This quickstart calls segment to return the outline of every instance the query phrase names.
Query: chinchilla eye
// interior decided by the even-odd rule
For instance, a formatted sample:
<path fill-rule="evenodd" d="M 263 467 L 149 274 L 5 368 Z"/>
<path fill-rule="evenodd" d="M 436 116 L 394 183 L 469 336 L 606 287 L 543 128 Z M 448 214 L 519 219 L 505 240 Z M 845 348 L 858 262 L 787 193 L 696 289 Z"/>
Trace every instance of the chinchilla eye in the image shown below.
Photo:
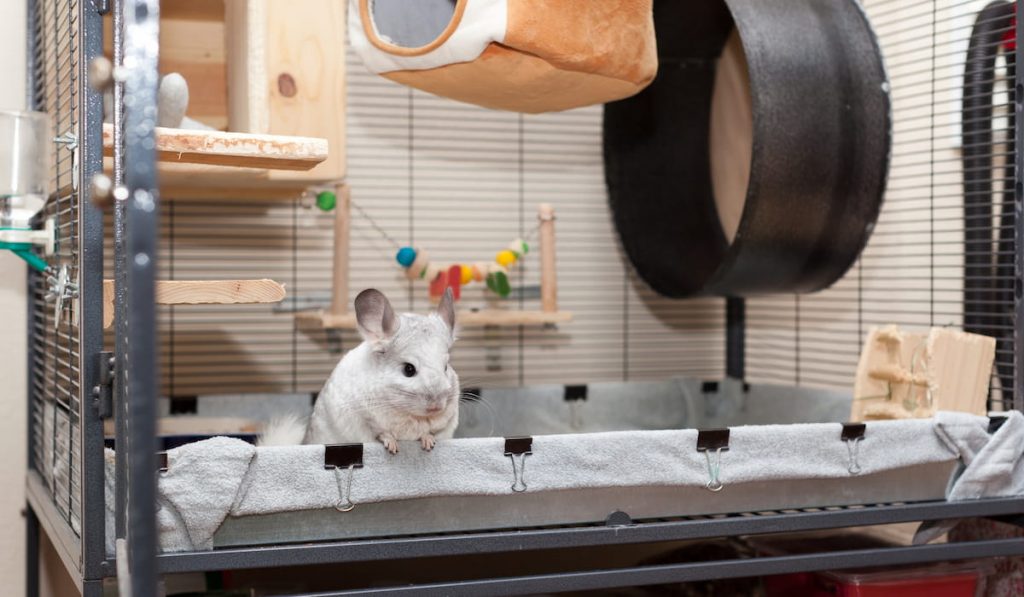
<path fill-rule="evenodd" d="M 406 377 L 412 377 L 416 375 L 417 371 L 416 367 L 410 363 L 403 363 L 403 372 Z"/>

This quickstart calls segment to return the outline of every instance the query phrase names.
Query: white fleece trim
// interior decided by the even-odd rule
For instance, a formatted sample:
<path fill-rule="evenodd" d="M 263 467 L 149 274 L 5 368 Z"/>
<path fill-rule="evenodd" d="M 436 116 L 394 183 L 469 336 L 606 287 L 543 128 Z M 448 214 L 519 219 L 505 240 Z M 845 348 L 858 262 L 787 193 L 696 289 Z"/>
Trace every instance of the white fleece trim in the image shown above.
<path fill-rule="evenodd" d="M 482 54 L 490 43 L 503 43 L 507 28 L 507 0 L 468 0 L 460 23 L 450 37 L 436 49 L 418 56 L 397 56 L 381 50 L 372 44 L 363 29 L 358 0 L 349 0 L 348 29 L 350 43 L 362 59 L 368 70 L 377 74 L 402 70 L 425 70 L 456 63 L 473 61 Z"/>

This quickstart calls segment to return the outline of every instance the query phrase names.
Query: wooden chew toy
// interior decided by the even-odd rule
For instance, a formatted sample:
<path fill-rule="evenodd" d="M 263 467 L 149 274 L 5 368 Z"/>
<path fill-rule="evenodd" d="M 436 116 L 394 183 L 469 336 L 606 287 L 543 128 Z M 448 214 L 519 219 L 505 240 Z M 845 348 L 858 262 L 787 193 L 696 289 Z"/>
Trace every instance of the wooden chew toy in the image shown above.
<path fill-rule="evenodd" d="M 156 303 L 166 305 L 225 304 L 259 304 L 280 302 L 285 296 L 285 287 L 279 283 L 268 279 L 251 280 L 185 281 L 172 280 L 168 281 L 158 281 L 156 285 Z M 105 280 L 103 287 L 103 323 L 105 328 L 113 324 L 115 291 L 113 280 Z"/>
<path fill-rule="evenodd" d="M 852 421 L 930 417 L 940 410 L 960 411 L 981 415 L 985 414 L 995 350 L 995 338 L 943 328 L 933 328 L 927 333 L 901 331 L 897 326 L 870 329 L 861 354 L 855 380 L 853 404 L 850 417 Z"/>

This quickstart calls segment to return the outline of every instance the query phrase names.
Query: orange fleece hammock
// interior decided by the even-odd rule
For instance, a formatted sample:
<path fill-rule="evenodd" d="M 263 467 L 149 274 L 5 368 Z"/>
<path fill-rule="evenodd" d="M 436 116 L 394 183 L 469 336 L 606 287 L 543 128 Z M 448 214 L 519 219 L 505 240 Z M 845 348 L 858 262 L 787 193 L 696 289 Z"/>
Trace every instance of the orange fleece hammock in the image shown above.
<path fill-rule="evenodd" d="M 649 84 L 658 70 L 651 0 L 349 0 L 349 38 L 369 70 L 396 81 L 437 95 L 490 108 L 532 113 L 555 111 L 616 100 L 634 95 Z"/>

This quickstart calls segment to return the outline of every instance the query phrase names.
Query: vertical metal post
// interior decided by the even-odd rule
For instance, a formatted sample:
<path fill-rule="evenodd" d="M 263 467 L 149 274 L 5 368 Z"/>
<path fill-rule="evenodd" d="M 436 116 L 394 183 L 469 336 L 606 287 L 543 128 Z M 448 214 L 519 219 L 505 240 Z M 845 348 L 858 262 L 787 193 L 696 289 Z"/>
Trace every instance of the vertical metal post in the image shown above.
<path fill-rule="evenodd" d="M 728 377 L 741 380 L 745 379 L 745 299 L 737 297 L 727 297 L 726 302 L 726 373 Z"/>
<path fill-rule="evenodd" d="M 33 422 L 33 375 L 36 369 L 34 339 L 35 288 L 39 274 L 31 268 L 27 268 L 26 288 L 27 304 L 26 316 L 27 320 L 27 370 L 26 374 L 27 386 L 25 398 L 27 402 L 26 463 L 29 473 L 35 468 L 34 453 L 35 436 Z M 32 507 L 25 503 L 25 597 L 39 597 L 39 549 L 40 527 L 39 521 Z M 34 110 L 38 108 L 35 101 L 36 70 L 31 62 L 36 55 L 37 33 L 37 23 L 36 0 L 27 0 L 25 4 L 26 8 L 26 59 L 30 61 L 26 73 L 26 84 L 25 109 Z"/>
<path fill-rule="evenodd" d="M 39 597 L 39 547 L 40 529 L 39 522 L 31 506 L 26 505 L 25 510 L 26 534 L 25 547 L 26 545 L 25 562 L 26 566 L 25 573 L 25 597 Z"/>
<path fill-rule="evenodd" d="M 158 237 L 159 197 L 156 176 L 155 130 L 157 115 L 159 36 L 159 0 L 124 0 L 124 117 L 125 183 L 128 193 L 124 208 L 124 254 L 127 283 L 127 356 L 130 372 L 127 377 L 128 427 L 128 515 L 127 544 L 133 596 L 155 595 L 157 591 L 156 551 L 157 535 L 155 516 L 156 490 L 156 408 L 158 380 L 155 280 Z"/>
<path fill-rule="evenodd" d="M 116 197 L 113 207 L 113 228 L 115 308 L 114 330 L 115 346 L 114 416 L 115 424 L 115 538 L 126 538 L 127 492 L 127 455 L 128 451 L 127 428 L 127 344 L 125 248 L 125 200 Z M 113 184 L 120 190 L 124 184 L 124 83 L 115 79 L 113 90 Z M 122 66 L 124 57 L 124 0 L 116 0 L 112 17 L 113 63 Z"/>
<path fill-rule="evenodd" d="M 78 176 L 79 258 L 79 370 L 81 375 L 80 426 L 81 465 L 83 478 L 81 484 L 83 577 L 87 580 L 102 579 L 101 565 L 105 558 L 105 486 L 93 480 L 104 478 L 103 423 L 98 410 L 100 355 L 103 349 L 102 294 L 104 259 L 103 213 L 91 200 L 89 183 L 94 175 L 102 172 L 102 126 L 103 96 L 88 82 L 88 70 L 91 59 L 102 55 L 102 17 L 92 2 L 80 2 L 78 18 L 80 37 L 76 82 L 81 112 L 79 136 L 80 167 Z"/>
<path fill-rule="evenodd" d="M 1024 154 L 1021 150 L 1024 145 L 1024 88 L 1021 72 L 1024 68 L 1024 37 L 1020 24 L 1024 22 L 1024 3 L 1016 2 L 1016 45 L 1015 54 L 1018 67 L 1015 71 L 1014 89 L 1016 124 L 1014 133 L 1016 140 L 1015 146 L 1014 223 L 1014 301 L 1013 334 L 1014 366 L 1014 409 L 1024 410 L 1024 295 L 1022 280 L 1024 273 Z"/>

